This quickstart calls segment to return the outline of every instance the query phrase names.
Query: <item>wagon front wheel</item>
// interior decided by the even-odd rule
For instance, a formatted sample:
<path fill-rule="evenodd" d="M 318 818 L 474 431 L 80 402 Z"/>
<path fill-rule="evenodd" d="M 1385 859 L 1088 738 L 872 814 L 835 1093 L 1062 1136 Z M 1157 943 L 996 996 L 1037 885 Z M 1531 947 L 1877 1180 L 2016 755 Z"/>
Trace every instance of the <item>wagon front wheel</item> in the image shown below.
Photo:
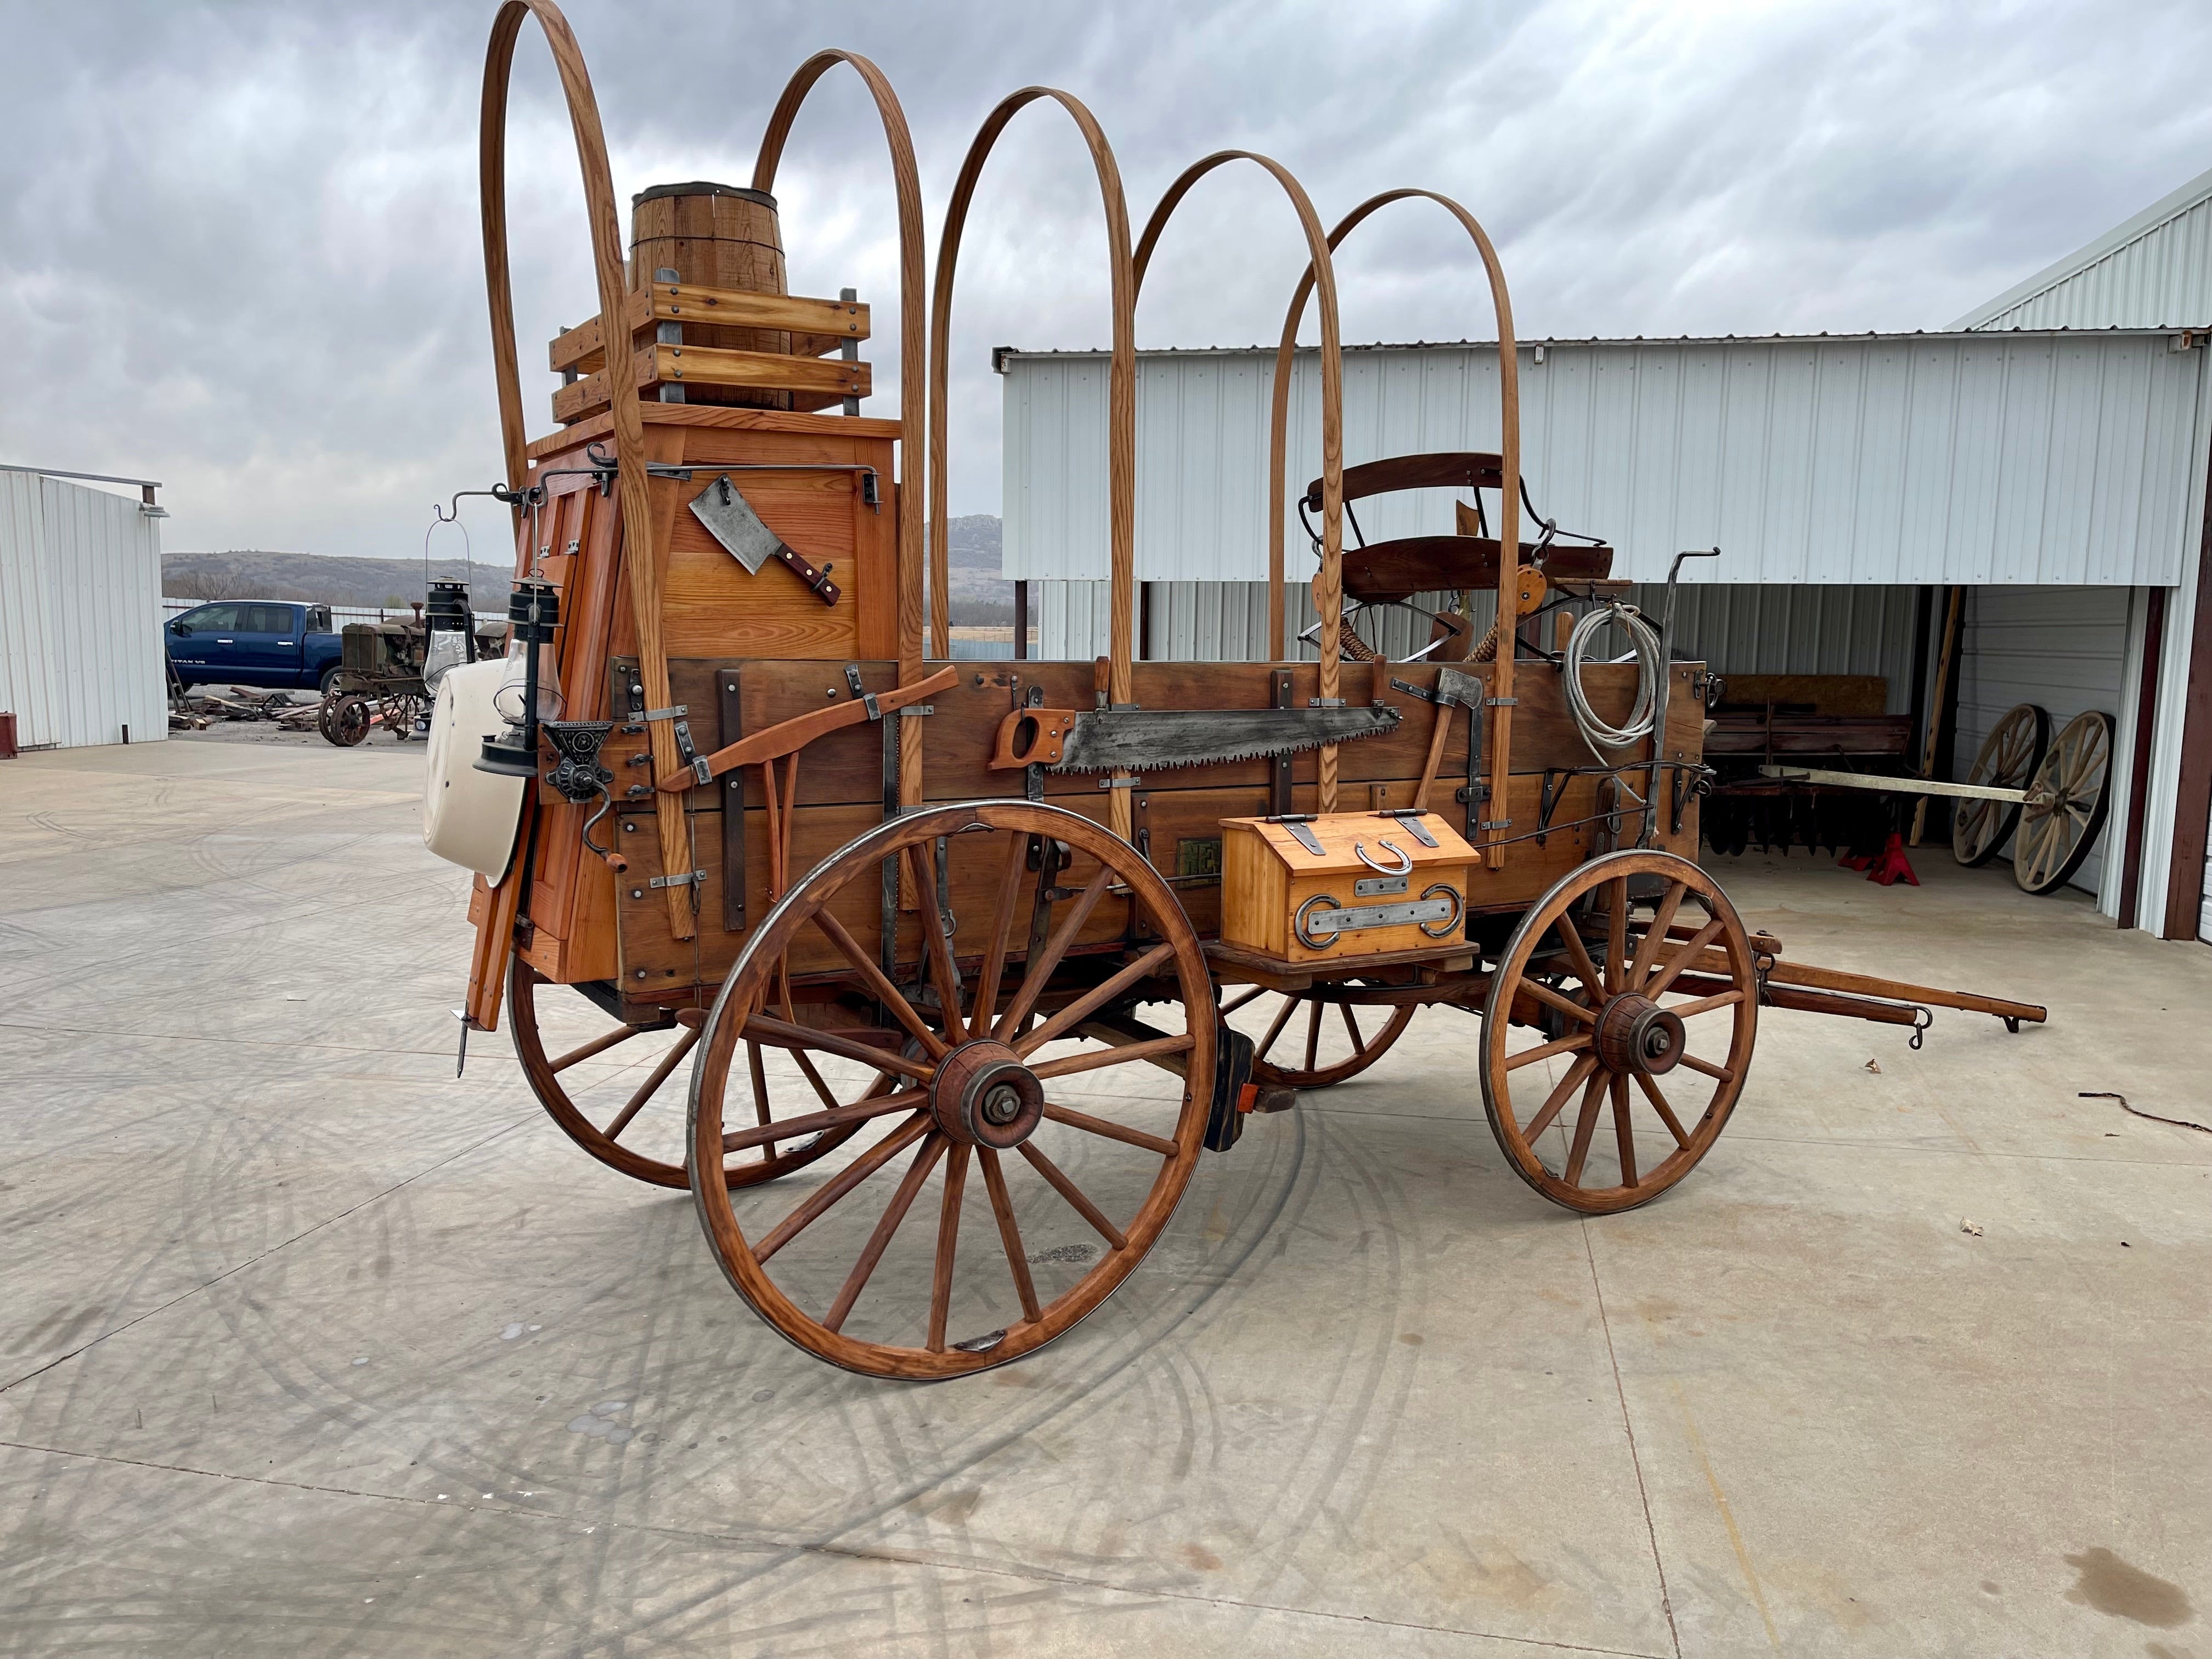
<path fill-rule="evenodd" d="M 1255 987 L 1226 995 L 1220 1008 L 1224 1016 L 1255 1040 L 1252 1075 L 1260 1081 L 1303 1090 L 1331 1087 L 1364 1072 L 1386 1053 L 1412 1022 L 1416 1006 L 1358 1006 L 1338 988 L 1317 988 L 1293 994 Z"/>
<path fill-rule="evenodd" d="M 857 1373 L 914 1379 L 945 1378 L 1009 1362 L 1063 1334 L 1110 1296 L 1158 1238 L 1194 1168 L 1212 1099 L 1216 1035 L 1212 986 L 1202 949 L 1173 892 L 1134 848 L 1095 823 L 1058 807 L 1019 801 L 979 801 L 907 813 L 853 841 L 799 881 L 762 921 L 725 982 L 702 1040 L 691 1097 L 690 1156 L 695 1170 L 761 1139 L 762 1130 L 725 1106 L 748 1044 L 788 1061 L 859 1060 L 871 1075 L 824 1110 L 781 1127 L 787 1132 L 854 1126 L 854 1140 L 808 1182 L 733 1194 L 718 1182 L 693 1182 L 694 1197 L 708 1240 L 734 1288 L 777 1332 L 812 1354 Z M 887 891 L 903 895 L 892 952 L 878 946 Z M 854 1022 L 897 1033 L 899 1046 L 866 1046 Z"/>
<path fill-rule="evenodd" d="M 1485 1010 L 1481 1074 L 1486 1109 L 1498 1144 L 1518 1176 L 1551 1200 L 1583 1213 L 1611 1213 L 1647 1202 L 1686 1176 L 1716 1141 L 1742 1090 L 1755 1039 L 1758 981 L 1747 935 L 1733 906 L 1709 874 L 1680 856 L 1656 851 L 1621 851 L 1593 860 L 1568 872 L 1522 920 L 1501 956 Z"/>

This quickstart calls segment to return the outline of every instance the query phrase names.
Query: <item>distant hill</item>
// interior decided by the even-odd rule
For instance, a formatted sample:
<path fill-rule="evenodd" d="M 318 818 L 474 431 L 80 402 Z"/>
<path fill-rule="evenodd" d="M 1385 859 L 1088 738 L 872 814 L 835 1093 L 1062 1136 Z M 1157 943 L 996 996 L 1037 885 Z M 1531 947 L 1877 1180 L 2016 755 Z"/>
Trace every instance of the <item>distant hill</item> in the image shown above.
<path fill-rule="evenodd" d="M 165 597 L 188 599 L 263 598 L 367 607 L 403 605 L 422 599 L 426 568 L 420 559 L 376 559 L 268 550 L 165 553 L 162 563 Z M 960 624 L 1006 623 L 1012 620 L 1012 584 L 1000 579 L 1002 526 L 998 516 L 980 514 L 955 517 L 949 521 L 951 619 Z M 510 568 L 503 559 L 466 562 L 451 559 L 431 561 L 427 574 L 430 580 L 468 581 L 476 610 L 502 611 Z"/>
<path fill-rule="evenodd" d="M 267 550 L 234 550 L 222 552 L 179 552 L 163 555 L 163 592 L 167 598 L 192 599 L 261 598 L 362 607 L 404 605 L 423 599 L 426 568 L 420 559 L 377 559 Z M 503 562 L 435 560 L 428 566 L 428 580 L 469 581 L 475 610 L 503 612 L 510 567 Z"/>

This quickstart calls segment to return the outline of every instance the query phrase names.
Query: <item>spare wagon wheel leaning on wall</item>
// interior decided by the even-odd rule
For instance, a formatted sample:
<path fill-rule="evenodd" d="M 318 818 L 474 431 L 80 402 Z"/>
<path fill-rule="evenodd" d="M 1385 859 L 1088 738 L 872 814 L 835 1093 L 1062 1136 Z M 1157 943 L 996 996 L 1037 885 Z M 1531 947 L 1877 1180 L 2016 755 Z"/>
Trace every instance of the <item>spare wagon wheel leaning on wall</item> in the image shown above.
<path fill-rule="evenodd" d="M 2043 760 L 2048 746 L 2049 716 L 2040 706 L 2025 702 L 2010 708 L 1995 725 L 1983 742 L 1964 781 L 2008 789 L 2026 789 Z M 1956 861 L 1969 867 L 1978 867 L 1992 859 L 2018 823 L 2022 804 L 1990 799 L 1960 799 L 1953 805 L 1953 842 Z"/>
<path fill-rule="evenodd" d="M 736 1054 L 750 1043 L 858 1067 L 845 1102 L 783 1126 L 793 1133 L 852 1127 L 881 1134 L 804 1199 L 739 1202 L 720 1182 L 694 1180 L 693 1193 L 708 1240 L 732 1284 L 763 1318 L 796 1345 L 843 1368 L 882 1377 L 943 1378 L 1008 1362 L 1061 1335 L 1103 1302 L 1152 1247 L 1194 1168 L 1214 1088 L 1213 994 L 1203 950 L 1171 888 L 1131 846 L 1066 809 L 1024 801 L 980 801 L 925 809 L 870 830 L 820 864 L 776 903 L 724 982 L 702 1039 L 690 1097 L 690 1154 L 695 1172 L 768 1137 L 744 1109 L 727 1110 Z M 922 914 L 925 981 L 903 988 L 885 976 L 838 914 L 866 914 L 884 859 L 901 859 L 925 892 L 934 895 L 940 842 L 954 882 L 988 905 L 980 957 L 954 956 L 956 919 Z M 808 979 L 873 1000 L 890 1025 L 850 1034 L 796 1022 L 776 968 L 805 944 L 828 947 L 842 967 Z M 1194 1012 L 1184 1030 L 1115 1046 L 1081 1049 L 1077 1030 L 1149 984 L 1152 1001 Z M 935 1249 L 926 1273 L 914 1252 L 884 1263 L 891 1240 L 939 1171 Z M 986 1191 L 996 1238 L 960 1239 L 970 1161 Z M 1043 892 L 1030 860 L 1048 839 L 1071 848 L 1074 860 Z M 1008 945 L 1026 924 L 1030 946 L 1018 975 L 1008 972 Z"/>
<path fill-rule="evenodd" d="M 2114 726 L 2112 717 L 2096 710 L 2078 714 L 2057 734 L 2028 783 L 2014 842 L 2015 880 L 2024 890 L 2041 896 L 2063 887 L 2082 864 L 2104 824 L 2109 807 L 2109 781 Z"/>

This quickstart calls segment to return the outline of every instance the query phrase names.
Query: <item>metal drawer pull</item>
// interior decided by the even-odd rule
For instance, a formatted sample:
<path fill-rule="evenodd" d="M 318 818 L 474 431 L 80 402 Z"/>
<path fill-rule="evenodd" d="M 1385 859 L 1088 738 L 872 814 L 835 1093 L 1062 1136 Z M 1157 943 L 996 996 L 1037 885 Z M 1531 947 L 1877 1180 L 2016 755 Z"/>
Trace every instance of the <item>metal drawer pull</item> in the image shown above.
<path fill-rule="evenodd" d="M 1370 868 L 1382 874 L 1397 876 L 1408 874 L 1413 867 L 1413 856 L 1386 838 L 1378 842 L 1378 848 L 1393 854 L 1398 862 L 1387 863 L 1369 853 L 1363 843 L 1356 842 L 1353 849 L 1356 856 Z"/>

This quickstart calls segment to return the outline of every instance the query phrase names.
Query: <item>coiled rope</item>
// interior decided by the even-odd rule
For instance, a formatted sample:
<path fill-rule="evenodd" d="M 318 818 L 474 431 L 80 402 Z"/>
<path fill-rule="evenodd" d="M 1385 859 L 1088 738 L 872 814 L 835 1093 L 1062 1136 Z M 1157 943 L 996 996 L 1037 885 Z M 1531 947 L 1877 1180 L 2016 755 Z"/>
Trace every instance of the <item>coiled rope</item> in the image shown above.
<path fill-rule="evenodd" d="M 1636 607 L 1613 601 L 1580 617 L 1570 635 L 1562 662 L 1565 696 L 1571 715 L 1588 747 L 1601 764 L 1613 765 L 1601 750 L 1622 749 L 1643 742 L 1653 734 L 1659 677 L 1665 672 L 1661 637 Z M 1590 706 L 1582 679 L 1590 641 L 1607 623 L 1617 623 L 1628 636 L 1638 672 L 1636 696 L 1626 723 L 1616 726 L 1600 717 Z"/>

